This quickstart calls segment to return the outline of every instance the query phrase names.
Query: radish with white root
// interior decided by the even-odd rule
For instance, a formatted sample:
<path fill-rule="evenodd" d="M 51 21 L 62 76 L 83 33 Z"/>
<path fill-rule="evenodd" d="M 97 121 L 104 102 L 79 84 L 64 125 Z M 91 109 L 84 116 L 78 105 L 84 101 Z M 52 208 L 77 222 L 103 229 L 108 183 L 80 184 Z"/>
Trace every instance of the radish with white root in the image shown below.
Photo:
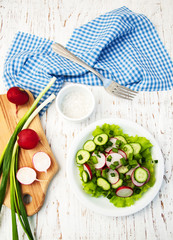
<path fill-rule="evenodd" d="M 133 189 L 127 186 L 123 186 L 119 187 L 116 191 L 116 195 L 120 197 L 127 198 L 125 197 L 129 197 L 133 195 Z"/>
<path fill-rule="evenodd" d="M 51 164 L 51 160 L 48 154 L 44 152 L 38 152 L 33 155 L 33 159 L 32 159 L 34 167 L 37 171 L 42 172 L 47 172 L 47 170 L 50 166 Z"/>
<path fill-rule="evenodd" d="M 33 169 L 29 167 L 24 167 L 20 168 L 17 172 L 16 177 L 17 179 L 21 184 L 28 185 L 32 184 L 36 179 L 36 171 Z"/>

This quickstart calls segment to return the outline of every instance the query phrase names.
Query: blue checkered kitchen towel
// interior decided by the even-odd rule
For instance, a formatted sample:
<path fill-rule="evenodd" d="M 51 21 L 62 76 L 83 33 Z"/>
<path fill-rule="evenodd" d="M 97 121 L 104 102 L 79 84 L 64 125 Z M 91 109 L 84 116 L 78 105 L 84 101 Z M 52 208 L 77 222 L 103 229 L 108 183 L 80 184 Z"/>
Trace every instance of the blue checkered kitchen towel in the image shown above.
<path fill-rule="evenodd" d="M 123 7 L 102 15 L 88 23 L 74 30 L 72 36 L 67 44 L 67 48 L 91 66 L 95 68 L 106 77 L 112 79 L 117 82 L 134 90 L 141 91 L 153 91 L 168 90 L 172 88 L 173 84 L 173 63 L 170 58 L 153 25 L 147 17 L 141 14 L 137 14 L 125 7 Z M 56 95 L 65 81 L 93 85 L 102 85 L 102 82 L 94 75 L 83 68 L 59 56 L 51 50 L 51 46 L 53 42 L 37 36 L 19 32 L 15 37 L 7 56 L 4 68 L 4 78 L 7 88 L 14 86 L 19 86 L 30 90 L 36 97 L 40 91 L 50 80 L 53 75 L 57 77 L 56 82 L 46 95 L 43 100 L 53 91 Z"/>

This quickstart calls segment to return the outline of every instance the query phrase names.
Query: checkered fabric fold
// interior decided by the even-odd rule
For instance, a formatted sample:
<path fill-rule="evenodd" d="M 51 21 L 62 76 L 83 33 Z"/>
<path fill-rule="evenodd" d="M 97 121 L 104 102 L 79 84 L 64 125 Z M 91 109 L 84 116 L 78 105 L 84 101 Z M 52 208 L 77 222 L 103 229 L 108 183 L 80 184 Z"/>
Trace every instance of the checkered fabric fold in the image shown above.
<path fill-rule="evenodd" d="M 147 17 L 141 14 L 137 14 L 131 11 L 126 6 L 107 13 L 74 30 L 74 31 L 66 47 L 75 54 L 106 77 L 115 81 L 134 90 L 141 91 L 158 91 L 171 89 L 173 85 L 173 63 L 170 58 L 153 25 Z M 78 65 L 71 62 L 59 56 L 51 50 L 51 46 L 53 42 L 37 36 L 20 32 L 16 35 L 7 55 L 4 67 L 4 73 L 3 77 L 8 88 L 15 85 L 30 90 L 36 97 L 39 93 L 48 83 L 53 75 L 57 77 L 56 82 L 44 97 L 43 100 L 53 91 L 56 95 L 65 81 L 70 82 L 92 85 L 102 85 L 102 82 L 93 74 Z"/>

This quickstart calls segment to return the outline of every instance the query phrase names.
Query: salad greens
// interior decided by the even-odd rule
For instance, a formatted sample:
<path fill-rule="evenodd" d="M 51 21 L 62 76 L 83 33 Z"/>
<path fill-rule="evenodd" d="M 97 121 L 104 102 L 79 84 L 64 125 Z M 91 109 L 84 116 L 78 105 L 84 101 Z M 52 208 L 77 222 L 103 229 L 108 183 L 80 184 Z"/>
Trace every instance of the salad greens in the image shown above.
<path fill-rule="evenodd" d="M 152 145 L 150 141 L 144 137 L 137 136 L 129 136 L 128 134 L 124 133 L 120 126 L 112 124 L 112 125 L 106 123 L 101 126 L 97 126 L 92 134 L 94 139 L 101 134 L 107 134 L 109 139 L 107 143 L 101 146 L 96 145 L 96 149 L 91 153 L 87 159 L 80 164 L 80 161 L 77 162 L 80 175 L 82 181 L 83 189 L 86 193 L 91 195 L 93 197 L 98 197 L 103 196 L 108 198 L 112 204 L 113 204 L 117 207 L 125 207 L 133 205 L 138 199 L 140 199 L 145 192 L 154 185 L 155 181 L 155 170 L 154 172 L 155 163 L 152 159 L 151 151 Z M 147 181 L 141 186 L 136 186 L 129 176 L 120 172 L 118 173 L 121 180 L 120 188 L 122 188 L 121 184 L 123 181 L 123 186 L 126 186 L 134 193 L 130 196 L 123 197 L 118 196 L 115 185 L 110 184 L 110 189 L 106 190 L 102 187 L 98 186 L 98 178 L 106 179 L 106 169 L 110 169 L 110 167 L 101 167 L 100 169 L 95 167 L 97 163 L 93 155 L 101 157 L 99 154 L 106 154 L 108 161 L 110 161 L 108 157 L 109 154 L 105 152 L 106 147 L 109 147 L 111 138 L 116 138 L 116 136 L 122 136 L 123 142 L 122 140 L 118 140 L 118 149 L 123 150 L 123 149 L 127 150 L 125 145 L 129 146 L 130 142 L 140 146 L 139 153 L 135 153 L 137 151 L 129 152 L 127 160 L 132 166 L 129 167 L 141 166 L 138 168 L 140 169 L 142 168 L 147 170 L 147 174 L 149 173 L 148 181 Z M 88 171 L 90 177 L 87 182 L 82 179 L 82 174 L 86 167 L 85 165 L 89 166 L 90 171 Z M 125 159 L 121 157 L 120 162 L 124 168 L 128 165 L 124 163 Z M 116 148 L 112 148 L 113 152 L 117 152 Z M 115 174 L 111 172 L 111 176 L 115 178 Z M 84 147 L 84 149 L 78 151 L 80 154 L 80 151 L 86 151 Z M 81 154 L 80 158 L 83 156 Z M 127 144 L 124 142 L 123 141 L 127 142 Z M 119 187 L 119 184 L 116 185 Z"/>

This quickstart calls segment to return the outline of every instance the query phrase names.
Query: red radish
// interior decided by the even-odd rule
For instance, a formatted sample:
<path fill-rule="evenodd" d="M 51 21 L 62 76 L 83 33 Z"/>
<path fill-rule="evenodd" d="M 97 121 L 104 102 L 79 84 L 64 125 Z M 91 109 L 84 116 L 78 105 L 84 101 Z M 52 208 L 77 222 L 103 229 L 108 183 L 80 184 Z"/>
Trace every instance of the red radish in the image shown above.
<path fill-rule="evenodd" d="M 92 178 L 92 172 L 90 166 L 86 163 L 84 164 L 83 165 L 84 170 L 88 173 L 90 181 Z"/>
<path fill-rule="evenodd" d="M 145 183 L 147 183 L 149 181 L 150 177 L 150 172 L 147 168 L 143 167 L 142 168 L 147 171 L 148 175 L 148 177 Z"/>
<path fill-rule="evenodd" d="M 17 112 L 18 105 L 23 105 L 28 102 L 29 98 L 29 96 L 27 92 L 23 89 L 19 87 L 13 87 L 9 89 L 7 93 L 7 97 L 9 101 L 15 104 L 16 104 L 16 114 Z"/>
<path fill-rule="evenodd" d="M 127 154 L 122 150 L 118 150 L 118 153 L 122 155 L 122 158 L 123 156 L 126 160 L 127 158 Z"/>
<path fill-rule="evenodd" d="M 16 177 L 18 181 L 22 184 L 27 185 L 32 184 L 36 179 L 36 174 L 35 170 L 29 167 L 24 167 L 20 168 L 17 172 Z"/>
<path fill-rule="evenodd" d="M 38 145 L 39 139 L 39 138 L 37 134 L 34 130 L 30 129 L 24 129 L 20 132 L 19 132 L 18 136 L 18 140 L 17 140 L 20 147 L 24 149 L 31 149 L 35 147 L 36 147 L 37 143 Z"/>
<path fill-rule="evenodd" d="M 113 149 L 111 148 L 116 148 L 116 144 L 117 138 L 112 138 L 114 137 L 111 138 L 108 140 L 114 144 L 111 146 L 106 148 L 105 151 L 107 153 L 111 152 L 109 151 Z"/>
<path fill-rule="evenodd" d="M 134 174 L 136 167 L 131 175 L 131 177 L 133 184 L 138 187 L 144 186 L 143 185 L 147 182 L 144 182 L 140 183 L 136 181 L 134 177 Z"/>
<path fill-rule="evenodd" d="M 119 179 L 119 175 L 118 171 L 110 169 L 109 170 L 107 173 L 107 178 L 110 183 L 113 184 L 117 183 Z"/>
<path fill-rule="evenodd" d="M 97 156 L 94 152 L 92 155 L 93 156 L 95 156 L 98 162 L 95 164 L 94 165 L 96 169 L 100 169 L 104 167 L 105 166 L 106 158 L 104 154 L 99 152 Z"/>
<path fill-rule="evenodd" d="M 140 167 L 139 163 L 135 168 L 131 168 L 126 174 L 126 175 L 130 175 L 131 176 L 135 169 L 139 167 Z"/>
<path fill-rule="evenodd" d="M 51 161 L 49 155 L 44 152 L 38 152 L 34 154 L 32 159 L 34 167 L 37 171 L 42 172 L 46 172 L 49 167 L 50 167 L 51 163 Z"/>
<path fill-rule="evenodd" d="M 107 167 L 111 167 L 109 166 L 114 163 L 116 161 L 120 162 L 119 163 L 119 164 L 116 168 L 120 167 L 122 164 L 121 165 L 120 160 L 122 157 L 123 156 L 118 153 L 115 153 L 111 151 L 111 153 L 107 155 L 106 159 L 106 163 Z M 109 156 L 111 156 L 111 160 L 110 157 Z"/>
<path fill-rule="evenodd" d="M 125 197 L 129 197 L 133 195 L 133 189 L 127 186 L 123 186 L 119 187 L 116 191 L 116 195 L 120 197 L 127 198 Z"/>

